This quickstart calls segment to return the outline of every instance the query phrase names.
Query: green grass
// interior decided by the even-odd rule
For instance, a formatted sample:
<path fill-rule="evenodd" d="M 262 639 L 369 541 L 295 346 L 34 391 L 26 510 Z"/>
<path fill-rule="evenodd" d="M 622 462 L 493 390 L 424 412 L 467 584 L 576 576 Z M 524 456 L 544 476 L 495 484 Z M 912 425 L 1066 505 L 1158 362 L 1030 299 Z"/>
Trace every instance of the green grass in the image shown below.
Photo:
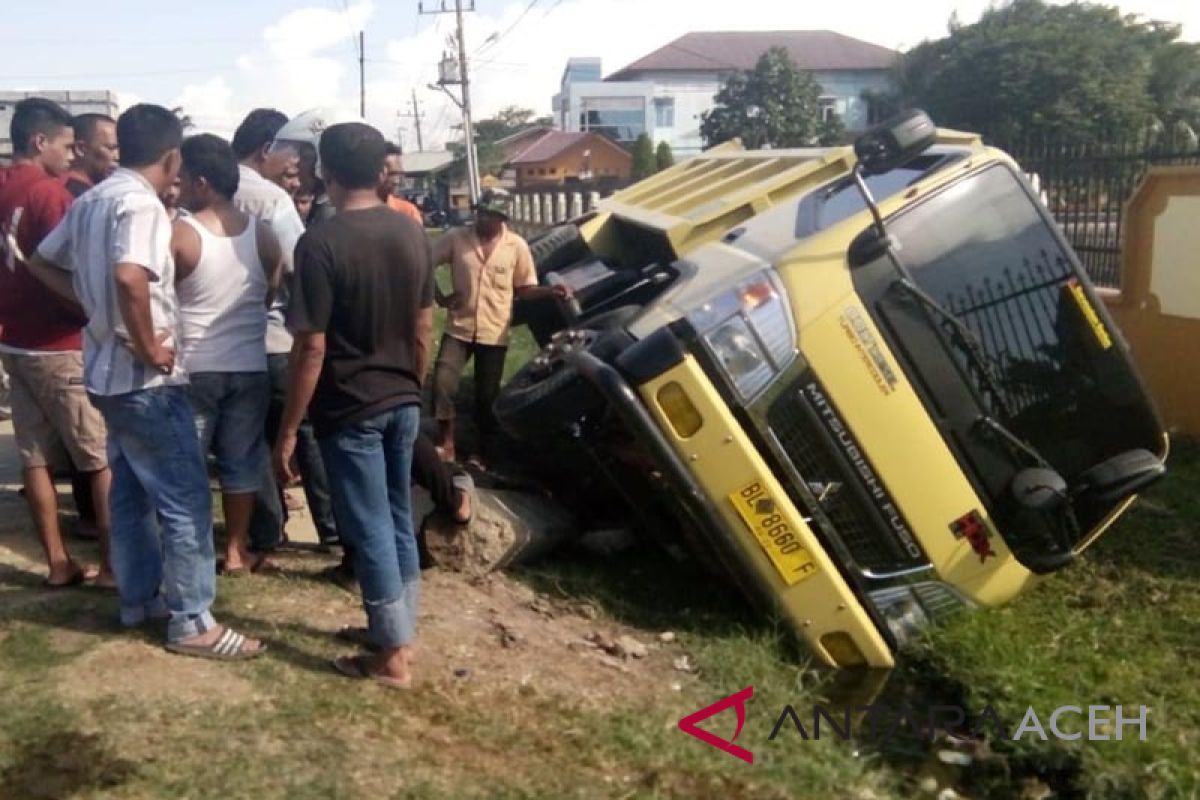
<path fill-rule="evenodd" d="M 1030 767 L 1058 765 L 1077 787 L 1093 797 L 1196 797 L 1200 792 L 1200 661 L 1200 548 L 1200 450 L 1194 444 L 1178 444 L 1170 463 L 1171 473 L 1079 562 L 1004 609 L 965 616 L 954 624 L 935 630 L 923 650 L 920 666 L 961 686 L 974 709 L 990 703 L 1007 719 L 1019 720 L 1030 705 L 1043 716 L 1061 705 L 1150 706 L 1147 741 L 1056 743 L 1053 748 L 1026 737 L 1023 743 L 996 743 L 1001 752 Z"/>
<path fill-rule="evenodd" d="M 990 704 L 1012 725 L 1030 704 L 1043 713 L 1063 704 L 1151 706 L 1148 742 L 1016 743 L 991 739 L 970 770 L 949 774 L 932 766 L 928 748 L 915 741 L 886 744 L 802 741 L 791 729 L 769 742 L 770 728 L 785 703 L 802 713 L 819 699 L 839 706 L 880 676 L 835 675 L 815 669 L 782 632 L 695 568 L 644 548 L 603 560 L 570 550 L 515 573 L 516 578 L 556 601 L 594 606 L 601 618 L 631 626 L 647 642 L 660 630 L 672 630 L 699 670 L 695 677 L 672 673 L 681 685 L 636 693 L 638 672 L 629 677 L 630 694 L 597 708 L 565 696 L 513 686 L 485 693 L 431 681 L 400 697 L 338 680 L 325 663 L 340 648 L 306 622 L 309 615 L 330 608 L 354 612 L 348 596 L 302 577 L 321 565 L 304 561 L 299 578 L 222 580 L 218 616 L 270 638 L 272 657 L 248 665 L 222 666 L 184 703 L 136 687 L 95 700 L 66 691 L 68 681 L 118 681 L 137 659 L 98 671 L 90 659 L 100 647 L 123 641 L 154 641 L 149 634 L 120 633 L 111 622 L 116 601 L 87 591 L 41 595 L 32 581 L 5 567 L 0 580 L 0 798 L 223 797 L 561 798 L 565 797 L 904 798 L 919 796 L 918 781 L 938 773 L 964 796 L 990 799 L 1037 797 L 1027 782 L 1034 778 L 1066 798 L 1187 798 L 1198 794 L 1196 745 L 1200 730 L 1200 550 L 1200 448 L 1177 446 L 1169 477 L 1077 563 L 1003 609 L 973 613 L 935 630 L 888 678 L 880 702 L 964 702 L 974 710 Z M 751 767 L 676 731 L 678 718 L 748 685 L 756 687 L 740 743 L 756 753 Z M 727 733 L 733 727 L 727 716 L 708 726 Z M 175 659 L 162 667 L 192 675 Z"/>

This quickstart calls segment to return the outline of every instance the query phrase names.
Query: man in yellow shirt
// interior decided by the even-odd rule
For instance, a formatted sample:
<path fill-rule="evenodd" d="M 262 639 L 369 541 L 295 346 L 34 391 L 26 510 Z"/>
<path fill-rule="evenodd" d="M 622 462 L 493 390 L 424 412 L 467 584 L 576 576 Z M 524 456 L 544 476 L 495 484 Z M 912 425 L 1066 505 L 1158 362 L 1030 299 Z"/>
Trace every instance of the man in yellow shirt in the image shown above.
<path fill-rule="evenodd" d="M 476 224 L 448 232 L 434 244 L 433 265 L 450 264 L 453 290 L 448 296 L 438 292 L 437 303 L 448 310 L 445 328 L 435 368 L 433 393 L 434 411 L 439 424 L 439 450 L 447 461 L 456 461 L 454 396 L 467 360 L 475 357 L 475 399 L 480 451 L 471 461 L 481 467 L 496 427 L 491 408 L 501 386 L 514 298 L 569 297 L 571 291 L 565 286 L 539 287 L 531 253 L 525 240 L 507 228 L 512 198 L 504 189 L 485 190 L 475 206 Z"/>

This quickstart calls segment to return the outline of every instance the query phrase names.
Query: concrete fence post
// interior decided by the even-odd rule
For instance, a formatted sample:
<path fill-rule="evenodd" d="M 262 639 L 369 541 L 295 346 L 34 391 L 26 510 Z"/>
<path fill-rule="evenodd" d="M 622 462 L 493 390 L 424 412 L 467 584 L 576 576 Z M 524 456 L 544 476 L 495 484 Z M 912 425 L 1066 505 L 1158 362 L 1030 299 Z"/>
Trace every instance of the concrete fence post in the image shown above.
<path fill-rule="evenodd" d="M 587 201 L 587 210 L 590 211 L 595 209 L 600 204 L 600 196 L 598 192 L 593 191 L 588 194 Z"/>
<path fill-rule="evenodd" d="M 528 196 L 531 211 L 530 218 L 530 222 L 535 225 L 542 223 L 541 208 L 538 196 L 535 193 Z"/>
<path fill-rule="evenodd" d="M 569 218 L 576 218 L 580 216 L 584 213 L 582 195 L 578 192 L 574 192 L 570 194 L 569 213 Z"/>
<path fill-rule="evenodd" d="M 547 226 L 554 224 L 555 220 L 554 215 L 553 198 L 550 193 L 545 193 L 541 195 L 543 215 L 543 220 Z"/>
<path fill-rule="evenodd" d="M 560 192 L 555 194 L 556 215 L 555 213 L 556 222 L 563 222 L 568 219 L 567 210 L 567 198 L 564 193 Z"/>

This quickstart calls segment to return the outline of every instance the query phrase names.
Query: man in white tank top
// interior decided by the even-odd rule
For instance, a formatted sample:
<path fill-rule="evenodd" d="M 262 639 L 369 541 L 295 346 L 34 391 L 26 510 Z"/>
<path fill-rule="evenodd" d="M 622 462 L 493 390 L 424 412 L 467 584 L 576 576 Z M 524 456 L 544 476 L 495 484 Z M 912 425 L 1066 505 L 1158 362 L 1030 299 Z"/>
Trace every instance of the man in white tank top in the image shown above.
<path fill-rule="evenodd" d="M 266 551 L 250 552 L 249 529 L 254 497 L 264 476 L 269 454 L 263 433 L 269 397 L 265 340 L 268 303 L 279 278 L 282 260 L 279 244 L 267 226 L 235 208 L 231 201 L 239 180 L 237 160 L 229 144 L 220 138 L 206 133 L 188 138 L 182 145 L 181 204 L 192 213 L 173 222 L 172 239 L 180 320 L 179 360 L 190 377 L 190 393 L 202 450 L 216 457 L 228 538 L 223 572 L 230 575 L 269 568 Z"/>

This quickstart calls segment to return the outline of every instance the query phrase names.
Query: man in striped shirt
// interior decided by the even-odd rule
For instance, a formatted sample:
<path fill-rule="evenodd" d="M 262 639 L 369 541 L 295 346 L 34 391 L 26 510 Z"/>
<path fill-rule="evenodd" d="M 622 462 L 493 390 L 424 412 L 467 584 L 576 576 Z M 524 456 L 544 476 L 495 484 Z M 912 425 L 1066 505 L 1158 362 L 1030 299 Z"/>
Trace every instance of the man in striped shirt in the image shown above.
<path fill-rule="evenodd" d="M 174 342 L 179 328 L 170 222 L 157 196 L 172 185 L 180 169 L 181 125 L 173 113 L 159 106 L 140 104 L 121 114 L 117 127 L 123 167 L 74 203 L 63 222 L 43 240 L 28 269 L 61 295 L 77 297 L 89 319 L 84 331 L 84 379 L 89 394 L 108 425 L 108 449 L 111 470 L 112 560 L 117 579 L 122 623 L 131 626 L 168 616 L 167 649 L 179 653 L 226 660 L 251 658 L 262 653 L 263 645 L 216 623 L 209 610 L 216 594 L 210 488 L 186 392 L 187 376 L 175 366 Z"/>

